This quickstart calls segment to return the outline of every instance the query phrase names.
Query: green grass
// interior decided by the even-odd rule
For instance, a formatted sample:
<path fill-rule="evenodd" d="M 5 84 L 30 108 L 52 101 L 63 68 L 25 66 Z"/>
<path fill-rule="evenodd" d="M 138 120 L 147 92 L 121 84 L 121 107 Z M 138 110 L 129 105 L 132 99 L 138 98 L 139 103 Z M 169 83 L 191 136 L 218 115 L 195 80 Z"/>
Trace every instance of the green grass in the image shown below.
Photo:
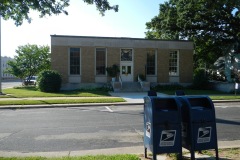
<path fill-rule="evenodd" d="M 125 102 L 125 100 L 121 98 L 100 98 L 92 99 L 85 98 L 87 99 L 55 99 L 37 100 L 5 100 L 1 100 L 0 102 L 0 106 L 3 105 L 26 105 L 49 104 L 67 104 L 84 103 L 112 103 L 121 102 Z"/>
<path fill-rule="evenodd" d="M 3 93 L 8 95 L 0 96 L 0 98 L 12 97 L 16 98 L 31 97 L 89 97 L 110 96 L 108 92 L 104 91 L 97 90 L 95 91 L 93 90 L 92 92 L 91 90 L 87 91 L 76 90 L 72 91 L 62 91 L 58 93 L 48 93 L 42 92 L 38 90 L 34 87 L 22 87 L 18 88 L 13 88 L 3 89 Z"/>
<path fill-rule="evenodd" d="M 140 160 L 140 158 L 136 155 L 124 154 L 126 155 L 103 155 L 89 156 L 91 155 L 87 156 L 73 157 L 58 157 L 54 158 L 38 157 L 16 157 L 6 158 L 0 157 L 0 160 Z"/>
<path fill-rule="evenodd" d="M 234 95 L 236 94 L 230 93 L 226 93 L 218 91 L 210 90 L 197 90 L 187 89 L 182 90 L 184 91 L 186 95 L 204 95 L 208 96 L 213 100 L 236 100 L 240 99 L 240 94 Z M 160 91 L 158 92 L 166 94 L 171 95 L 175 95 L 175 90 L 169 89 L 171 90 L 163 90 Z"/>

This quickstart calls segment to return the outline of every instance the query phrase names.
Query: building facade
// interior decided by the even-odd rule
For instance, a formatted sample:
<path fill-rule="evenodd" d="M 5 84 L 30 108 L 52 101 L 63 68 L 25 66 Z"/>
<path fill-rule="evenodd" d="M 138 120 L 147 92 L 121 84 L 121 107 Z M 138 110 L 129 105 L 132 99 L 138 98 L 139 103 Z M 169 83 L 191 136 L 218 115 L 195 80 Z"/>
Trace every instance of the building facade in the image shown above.
<path fill-rule="evenodd" d="M 5 72 L 8 67 L 9 67 L 7 63 L 9 62 L 7 61 L 12 61 L 13 59 L 14 58 L 3 56 L 5 57 L 1 57 L 1 78 L 4 79 L 16 79 L 14 78 L 16 77 L 11 74 Z"/>
<path fill-rule="evenodd" d="M 57 70 L 62 75 L 63 83 L 105 83 L 110 81 L 106 71 L 106 67 L 116 64 L 120 67 L 120 76 L 123 82 L 132 82 L 137 81 L 137 76 L 140 74 L 146 76 L 146 81 L 153 83 L 168 84 L 168 83 L 191 84 L 193 76 L 193 55 L 194 47 L 192 41 L 179 41 L 157 40 L 152 40 L 133 38 L 96 37 L 73 36 L 51 35 L 51 66 L 53 70 Z"/>

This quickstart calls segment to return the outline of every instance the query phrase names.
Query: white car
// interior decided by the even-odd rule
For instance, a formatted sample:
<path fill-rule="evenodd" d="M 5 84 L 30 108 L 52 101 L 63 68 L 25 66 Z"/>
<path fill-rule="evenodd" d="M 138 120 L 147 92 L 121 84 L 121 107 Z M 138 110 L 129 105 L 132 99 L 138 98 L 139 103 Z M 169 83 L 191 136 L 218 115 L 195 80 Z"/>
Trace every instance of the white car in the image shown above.
<path fill-rule="evenodd" d="M 30 80 L 29 81 L 27 76 L 24 80 L 24 85 L 36 85 L 37 76 L 32 76 Z"/>

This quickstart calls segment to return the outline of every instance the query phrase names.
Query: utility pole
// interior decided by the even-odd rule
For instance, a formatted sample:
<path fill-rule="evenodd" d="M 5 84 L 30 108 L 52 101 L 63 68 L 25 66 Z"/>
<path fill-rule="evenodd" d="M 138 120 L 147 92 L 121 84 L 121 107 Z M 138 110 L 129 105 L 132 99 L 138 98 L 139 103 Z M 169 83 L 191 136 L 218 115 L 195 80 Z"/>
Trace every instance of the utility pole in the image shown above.
<path fill-rule="evenodd" d="M 4 94 L 2 92 L 2 64 L 1 59 L 2 61 L 1 54 L 1 14 L 0 17 L 0 95 Z"/>

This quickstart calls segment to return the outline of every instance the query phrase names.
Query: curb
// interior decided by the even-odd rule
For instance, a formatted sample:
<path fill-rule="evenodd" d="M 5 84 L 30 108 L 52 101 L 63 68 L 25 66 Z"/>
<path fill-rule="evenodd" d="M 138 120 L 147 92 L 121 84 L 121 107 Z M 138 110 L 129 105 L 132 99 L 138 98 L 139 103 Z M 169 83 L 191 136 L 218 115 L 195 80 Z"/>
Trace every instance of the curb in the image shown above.
<path fill-rule="evenodd" d="M 117 103 L 85 103 L 67 104 L 53 104 L 35 105 L 12 105 L 0 106 L 0 110 L 3 109 L 31 109 L 48 108 L 60 108 L 77 107 L 88 107 L 92 106 L 96 107 L 107 106 L 111 106 L 128 105 L 142 105 L 145 103 L 143 102 L 121 102 Z M 240 100 L 213 100 L 213 103 L 225 103 L 240 102 Z"/>

